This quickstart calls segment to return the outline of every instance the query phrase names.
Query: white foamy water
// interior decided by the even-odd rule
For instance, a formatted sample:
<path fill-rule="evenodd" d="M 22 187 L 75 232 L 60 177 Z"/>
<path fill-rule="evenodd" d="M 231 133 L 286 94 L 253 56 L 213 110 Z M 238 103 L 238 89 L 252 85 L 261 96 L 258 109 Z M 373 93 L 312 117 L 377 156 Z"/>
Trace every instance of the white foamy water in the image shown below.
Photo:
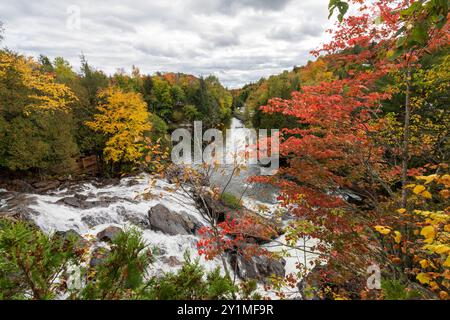
<path fill-rule="evenodd" d="M 192 217 L 203 225 L 207 224 L 197 209 L 193 200 L 179 188 L 175 185 L 147 174 L 142 174 L 138 176 L 121 179 L 119 184 L 106 186 L 99 186 L 92 182 L 81 183 L 72 187 L 54 191 L 47 195 L 26 195 L 34 201 L 28 206 L 36 212 L 30 216 L 40 228 L 46 232 L 73 230 L 85 237 L 93 237 L 108 226 L 117 226 L 123 228 L 131 227 L 130 221 L 147 221 L 149 209 L 158 204 L 162 204 L 173 212 Z M 198 256 L 196 245 L 199 237 L 192 235 L 170 235 L 147 228 L 139 227 L 149 247 L 159 253 L 149 270 L 153 274 L 160 274 L 178 269 L 184 260 L 184 255 L 187 251 L 192 258 L 199 258 L 202 266 L 208 271 L 218 267 L 224 272 L 220 258 L 210 261 Z M 257 165 L 253 165 L 242 171 L 232 179 L 226 191 L 241 197 L 245 206 L 270 218 L 273 213 L 280 209 L 276 200 L 277 190 L 267 185 L 248 184 L 247 178 L 259 174 L 259 169 Z M 283 246 L 286 241 L 284 235 L 265 246 L 269 251 L 277 251 L 286 250 L 288 254 L 286 258 L 286 275 L 298 272 L 297 264 L 307 262 L 307 267 L 311 267 L 308 263 L 316 257 L 311 254 L 304 255 L 303 251 Z M 97 205 L 87 209 L 70 206 L 57 201 L 75 195 L 86 198 L 85 202 L 106 201 L 108 205 Z M 222 188 L 229 177 L 230 171 L 228 167 L 223 172 L 213 175 L 211 183 Z M 285 288 L 289 298 L 294 298 L 298 296 L 292 288 Z M 243 123 L 234 118 L 231 128 L 238 128 L 243 127 Z M 0 196 L 0 209 L 7 205 L 7 199 Z M 315 244 L 315 240 L 309 240 L 305 245 L 310 246 Z M 267 295 L 260 284 L 260 292 Z M 296 244 L 300 247 L 304 244 L 300 241 Z M 0 194 L 7 191 L 0 189 Z M 270 298 L 277 298 L 269 293 Z M 229 265 L 228 270 L 234 270 Z"/>
<path fill-rule="evenodd" d="M 94 236 L 100 231 L 111 225 L 126 228 L 132 226 L 129 221 L 130 217 L 139 220 L 147 220 L 149 208 L 161 203 L 172 211 L 193 217 L 201 223 L 206 224 L 192 200 L 181 191 L 177 190 L 175 185 L 170 184 L 163 180 L 155 179 L 148 175 L 143 174 L 136 177 L 122 179 L 118 185 L 97 187 L 90 183 L 81 184 L 77 194 L 87 196 L 87 201 L 98 201 L 107 198 L 117 197 L 115 202 L 106 207 L 97 207 L 86 209 L 72 207 L 56 202 L 66 197 L 73 196 L 67 189 L 60 190 L 49 195 L 29 195 L 37 201 L 29 207 L 39 213 L 31 217 L 39 227 L 46 232 L 74 230 L 86 237 L 90 235 Z M 144 238 L 151 248 L 159 252 L 167 258 L 170 258 L 172 262 L 169 269 L 163 259 L 157 259 L 152 266 L 156 274 L 165 271 L 174 271 L 179 267 L 178 263 L 174 265 L 173 261 L 183 262 L 184 253 L 189 252 L 192 257 L 198 257 L 196 248 L 197 238 L 193 235 L 177 235 L 173 236 L 145 228 L 140 228 Z M 207 261 L 200 256 L 200 263 L 208 270 L 222 265 L 219 261 Z M 152 199 L 143 198 L 143 194 L 149 192 Z"/>
<path fill-rule="evenodd" d="M 132 226 L 130 220 L 144 221 L 148 220 L 148 210 L 159 203 L 174 212 L 192 217 L 204 225 L 208 225 L 197 209 L 192 199 L 175 185 L 163 180 L 155 178 L 147 174 L 142 175 L 122 179 L 119 184 L 99 187 L 91 183 L 83 183 L 73 186 L 68 189 L 61 189 L 46 195 L 39 195 L 31 194 L 26 196 L 34 201 L 28 206 L 37 213 L 31 215 L 32 220 L 44 231 L 48 232 L 74 230 L 83 236 L 88 238 L 95 237 L 97 233 L 109 226 L 117 226 L 125 229 Z M 150 274 L 159 275 L 168 272 L 175 272 L 184 260 L 184 255 L 187 251 L 192 258 L 199 258 L 202 266 L 208 271 L 218 267 L 224 272 L 222 262 L 219 258 L 209 261 L 198 255 L 196 245 L 199 237 L 192 235 L 170 235 L 147 228 L 138 227 L 142 232 L 143 237 L 151 249 L 157 252 L 156 258 L 149 269 Z M 298 274 L 297 264 L 312 261 L 316 256 L 309 254 L 305 255 L 302 251 L 281 245 L 287 242 L 284 235 L 264 246 L 271 252 L 287 250 L 285 270 L 287 274 Z M 57 201 L 75 195 L 88 197 L 85 202 L 115 200 L 108 206 L 97 206 L 86 209 L 69 206 Z M 280 209 L 276 203 L 267 203 L 247 196 L 242 198 L 246 207 L 265 215 L 270 219 L 270 214 Z M 298 291 L 292 288 L 284 288 L 288 298 L 298 297 Z M 274 294 L 265 292 L 262 285 L 258 285 L 260 293 L 274 299 L 278 298 Z M 8 199 L 1 198 L 0 206 L 5 206 Z M 310 240 L 306 246 L 315 245 L 314 240 Z M 299 241 L 298 246 L 302 246 L 303 242 Z M 228 264 L 228 269 L 232 271 L 232 267 Z M 98 242 L 97 246 L 105 245 Z M 262 207 L 266 212 L 261 211 Z"/>

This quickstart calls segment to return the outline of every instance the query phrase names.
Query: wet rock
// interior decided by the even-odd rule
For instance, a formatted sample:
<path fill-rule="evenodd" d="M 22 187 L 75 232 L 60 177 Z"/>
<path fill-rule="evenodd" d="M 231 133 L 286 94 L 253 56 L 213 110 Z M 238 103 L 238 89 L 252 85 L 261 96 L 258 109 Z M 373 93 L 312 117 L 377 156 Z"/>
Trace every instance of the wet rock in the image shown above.
<path fill-rule="evenodd" d="M 154 247 L 152 250 L 153 257 L 154 256 L 163 256 L 167 254 L 167 250 L 159 246 L 158 247 Z"/>
<path fill-rule="evenodd" d="M 93 268 L 100 265 L 104 264 L 108 256 L 109 252 L 106 248 L 101 247 L 97 247 L 92 251 L 91 258 L 89 262 L 90 267 Z"/>
<path fill-rule="evenodd" d="M 134 179 L 130 180 L 129 180 L 126 185 L 128 186 L 132 186 L 139 185 L 140 183 L 138 180 Z"/>
<path fill-rule="evenodd" d="M 197 192 L 194 196 L 196 203 L 198 209 L 206 215 L 217 217 L 218 222 L 222 222 L 229 218 L 238 221 L 241 219 L 250 217 L 254 222 L 252 236 L 247 238 L 252 240 L 250 241 L 260 244 L 267 243 L 281 235 L 282 229 L 282 225 L 255 212 L 245 207 L 243 207 L 238 210 L 225 206 L 222 202 L 216 199 L 212 194 L 212 192 L 208 192 L 207 188 L 204 188 L 201 192 Z M 271 235 L 268 237 L 259 237 L 256 235 Z"/>
<path fill-rule="evenodd" d="M 75 241 L 76 242 L 76 246 L 80 248 L 85 247 L 88 243 L 88 241 L 81 236 L 78 232 L 72 229 L 68 229 L 70 230 L 63 231 L 59 231 L 55 232 L 55 235 L 60 237 L 64 240 L 68 240 L 70 239 Z"/>
<path fill-rule="evenodd" d="M 163 205 L 159 204 L 149 209 L 148 216 L 151 230 L 159 231 L 171 235 L 183 235 L 194 234 L 200 223 L 193 218 L 186 214 L 183 215 L 175 212 L 173 212 Z"/>
<path fill-rule="evenodd" d="M 197 234 L 197 232 L 203 225 L 203 224 L 199 222 L 196 218 L 184 211 L 181 211 L 180 214 L 186 222 L 189 230 L 190 230 L 191 233 L 196 234 Z"/>
<path fill-rule="evenodd" d="M 8 183 L 7 188 L 8 190 L 13 191 L 24 193 L 34 193 L 36 190 L 28 183 L 22 180 L 16 179 Z"/>
<path fill-rule="evenodd" d="M 62 231 L 57 231 L 56 230 L 55 235 L 60 237 L 64 239 L 65 240 L 71 238 L 79 240 L 83 239 L 83 237 L 76 231 L 72 229 L 68 229 L 70 230 Z"/>
<path fill-rule="evenodd" d="M 75 194 L 74 197 L 79 200 L 81 201 L 85 201 L 89 198 L 88 197 L 87 195 L 79 194 Z"/>
<path fill-rule="evenodd" d="M 68 197 L 63 198 L 57 201 L 57 203 L 62 204 L 73 207 L 83 209 L 89 209 L 98 207 L 103 208 L 107 208 L 112 204 L 116 203 L 120 201 L 129 201 L 116 196 L 111 197 L 105 196 L 101 196 L 96 200 L 88 201 L 88 196 L 80 194 L 75 194 L 74 196 Z"/>
<path fill-rule="evenodd" d="M 238 276 L 242 279 L 254 279 L 260 281 L 265 282 L 267 278 L 273 275 L 280 277 L 285 277 L 285 267 L 286 261 L 283 259 L 276 259 L 266 256 L 257 256 L 247 259 L 240 255 L 232 254 L 230 259 L 232 268 L 236 267 L 236 271 Z"/>
<path fill-rule="evenodd" d="M 120 184 L 120 179 L 118 178 L 104 178 L 92 182 L 93 185 L 99 188 L 102 188 L 108 186 L 112 186 Z"/>
<path fill-rule="evenodd" d="M 100 241 L 111 242 L 123 231 L 121 228 L 114 226 L 110 226 L 106 228 L 98 233 L 97 232 L 97 237 Z"/>
<path fill-rule="evenodd" d="M 114 220 L 109 214 L 99 212 L 101 213 L 96 213 L 93 215 L 86 215 L 81 218 L 82 223 L 83 222 L 90 228 L 103 224 L 112 223 L 114 223 L 118 222 Z"/>
<path fill-rule="evenodd" d="M 98 207 L 106 207 L 111 206 L 109 205 L 122 201 L 132 202 L 127 199 L 126 199 L 116 196 L 108 197 L 110 196 L 100 196 L 98 199 L 98 200 L 90 202 L 95 206 Z"/>
<path fill-rule="evenodd" d="M 78 193 L 83 192 L 84 189 L 83 184 L 72 184 L 74 183 L 69 181 L 62 184 L 59 188 L 60 189 L 66 189 L 66 192 L 65 190 L 64 194 L 69 195 L 77 194 Z"/>
<path fill-rule="evenodd" d="M 18 220 L 30 222 L 32 224 L 34 224 L 32 217 L 40 214 L 35 210 L 28 207 L 36 203 L 34 196 L 16 192 L 2 192 L 2 198 L 0 212 L 1 217 L 9 218 L 14 220 Z"/>
<path fill-rule="evenodd" d="M 176 183 L 180 181 L 184 181 L 185 169 L 181 166 L 176 165 L 172 165 L 165 169 L 164 174 L 165 177 L 168 182 L 172 184 L 172 183 Z M 202 176 L 199 176 L 196 182 L 201 186 L 209 186 L 209 179 L 207 175 L 202 173 L 198 172 Z M 185 183 L 189 184 L 191 182 L 187 181 Z"/>
<path fill-rule="evenodd" d="M 165 256 L 161 258 L 161 263 L 162 261 L 165 265 L 166 264 L 171 267 L 181 266 L 183 264 L 177 257 L 173 256 L 168 256 L 170 257 Z"/>
<path fill-rule="evenodd" d="M 224 205 L 212 195 L 214 193 L 207 188 L 203 188 L 205 189 L 194 191 L 194 198 L 198 209 L 205 213 L 207 215 L 218 217 L 219 222 L 225 221 L 226 217 L 229 216 L 234 219 L 237 211 L 233 209 L 229 208 Z"/>
<path fill-rule="evenodd" d="M 117 212 L 120 217 L 125 221 L 142 228 L 149 228 L 150 226 L 148 219 L 147 219 L 143 217 L 139 214 L 134 212 L 128 211 L 125 207 L 121 206 L 117 206 Z"/>
<path fill-rule="evenodd" d="M 63 198 L 57 201 L 58 204 L 61 204 L 77 208 L 83 209 L 87 209 L 92 208 L 96 206 L 93 202 L 86 201 L 87 197 L 79 194 L 75 194 L 74 196 L 68 197 Z"/>
<path fill-rule="evenodd" d="M 74 207 L 79 208 L 84 207 L 83 202 L 78 199 L 75 197 L 67 197 L 57 201 L 60 203 L 61 203 Z"/>
<path fill-rule="evenodd" d="M 34 183 L 33 186 L 36 190 L 36 192 L 40 193 L 44 193 L 50 190 L 56 189 L 62 184 L 58 181 L 57 180 L 53 181 L 42 181 Z"/>

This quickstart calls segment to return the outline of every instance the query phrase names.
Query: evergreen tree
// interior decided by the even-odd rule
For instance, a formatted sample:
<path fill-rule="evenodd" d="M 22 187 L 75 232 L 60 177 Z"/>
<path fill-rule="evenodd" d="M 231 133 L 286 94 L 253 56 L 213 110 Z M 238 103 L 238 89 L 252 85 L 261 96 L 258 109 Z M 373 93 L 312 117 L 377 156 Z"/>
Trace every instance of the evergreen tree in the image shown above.
<path fill-rule="evenodd" d="M 173 110 L 173 101 L 170 86 L 168 82 L 164 80 L 159 77 L 154 77 L 153 80 L 152 96 L 151 103 L 151 110 L 159 116 L 166 120 L 170 120 L 171 115 Z"/>

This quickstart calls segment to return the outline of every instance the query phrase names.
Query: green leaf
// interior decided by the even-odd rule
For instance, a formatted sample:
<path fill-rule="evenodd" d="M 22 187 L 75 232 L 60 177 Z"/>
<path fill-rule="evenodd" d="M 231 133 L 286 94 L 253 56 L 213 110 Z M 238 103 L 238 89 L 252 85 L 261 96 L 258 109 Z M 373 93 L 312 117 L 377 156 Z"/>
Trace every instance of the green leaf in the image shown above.
<path fill-rule="evenodd" d="M 337 8 L 339 12 L 338 18 L 339 22 L 342 22 L 343 19 L 347 11 L 348 11 L 349 5 L 347 2 L 339 0 L 330 0 L 328 8 L 329 8 L 329 13 L 328 20 L 333 14 L 335 9 Z"/>
<path fill-rule="evenodd" d="M 423 44 L 427 41 L 428 37 L 428 28 L 424 25 L 426 24 L 422 23 L 417 25 L 413 28 L 411 35 L 411 39 L 419 44 Z"/>

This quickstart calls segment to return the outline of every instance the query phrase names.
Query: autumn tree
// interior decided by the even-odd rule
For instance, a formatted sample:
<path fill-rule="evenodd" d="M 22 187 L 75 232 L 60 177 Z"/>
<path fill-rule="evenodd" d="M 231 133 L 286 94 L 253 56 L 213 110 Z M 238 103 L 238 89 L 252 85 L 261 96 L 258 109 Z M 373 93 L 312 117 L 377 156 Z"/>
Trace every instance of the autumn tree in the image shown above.
<path fill-rule="evenodd" d="M 289 116 L 278 113 L 264 113 L 259 107 L 267 104 L 271 98 L 278 98 L 289 99 L 291 96 L 291 92 L 300 90 L 303 85 L 316 85 L 322 82 L 331 80 L 336 77 L 330 67 L 326 57 L 313 61 L 309 61 L 307 65 L 302 67 L 294 67 L 292 71 L 285 71 L 278 75 L 271 76 L 267 79 L 262 79 L 256 83 L 247 85 L 240 89 L 234 91 L 234 105 L 239 108 L 244 107 L 241 111 L 244 118 L 256 128 L 276 128 L 295 127 L 297 124 L 294 117 Z"/>
<path fill-rule="evenodd" d="M 173 101 L 170 86 L 168 82 L 163 79 L 158 78 L 160 77 L 155 77 L 153 80 L 152 94 L 151 105 L 150 105 L 152 112 L 156 113 L 159 116 L 166 120 L 169 120 L 172 113 L 173 107 Z"/>
<path fill-rule="evenodd" d="M 383 40 L 389 59 L 397 62 L 397 69 L 403 71 L 404 112 L 403 129 L 401 174 L 402 186 L 402 206 L 407 207 L 407 192 L 405 187 L 408 181 L 408 171 L 410 159 L 410 140 L 411 130 L 410 126 L 412 111 L 411 101 L 412 97 L 412 79 L 415 73 L 420 66 L 419 59 L 424 55 L 444 45 L 448 45 L 448 1 L 407 1 L 385 0 L 376 4 L 379 14 L 375 22 L 381 26 L 377 35 L 378 39 L 374 39 L 373 35 L 365 34 L 366 40 L 371 38 L 377 42 Z M 361 4 L 359 0 L 346 1 L 336 0 L 331 0 L 329 4 L 330 14 L 331 16 L 336 8 L 339 12 L 338 18 L 341 23 L 345 21 L 344 16 L 348 10 L 349 4 Z M 369 6 L 361 5 L 360 10 L 363 14 L 359 18 L 370 18 L 368 12 Z M 339 40 L 344 44 L 349 35 L 343 35 Z M 352 46 L 358 45 L 355 41 Z"/>
<path fill-rule="evenodd" d="M 210 75 L 205 80 L 207 90 L 209 94 L 212 98 L 211 104 L 212 110 L 210 111 L 214 114 L 217 114 L 217 119 L 215 124 L 222 126 L 227 123 L 228 123 L 231 118 L 232 96 L 221 84 L 219 80 L 216 76 Z M 207 118 L 211 115 L 208 114 L 206 118 Z"/>
<path fill-rule="evenodd" d="M 125 91 L 130 91 L 139 93 L 143 93 L 143 80 L 141 76 L 140 71 L 137 67 L 133 66 L 132 67 L 131 77 L 126 73 L 124 69 L 118 69 L 111 79 L 112 85 L 116 86 L 120 88 Z"/>
<path fill-rule="evenodd" d="M 99 91 L 107 87 L 109 83 L 108 77 L 101 71 L 97 70 L 89 64 L 85 56 L 81 55 L 80 59 L 81 65 L 81 79 L 82 85 L 87 89 L 89 101 L 92 105 L 96 105 L 97 101 L 97 95 Z"/>
<path fill-rule="evenodd" d="M 143 156 L 141 149 L 143 142 L 143 136 L 145 132 L 150 130 L 149 114 L 147 110 L 147 106 L 143 100 L 141 95 L 133 92 L 125 92 L 113 86 L 101 91 L 98 96 L 99 102 L 97 108 L 99 113 L 94 116 L 94 121 L 87 122 L 86 125 L 96 131 L 105 135 L 107 139 L 103 152 L 105 161 L 109 163 L 113 169 L 115 163 L 119 168 L 126 163 L 137 163 Z"/>
<path fill-rule="evenodd" d="M 84 124 L 85 122 L 94 120 L 94 116 L 97 112 L 98 96 L 98 92 L 109 86 L 109 79 L 102 71 L 96 70 L 93 66 L 89 64 L 86 58 L 82 54 L 81 59 L 81 69 L 76 79 L 67 83 L 76 94 L 78 98 L 78 102 L 72 105 L 75 121 L 75 135 L 80 151 L 81 155 L 94 155 L 101 156 L 103 152 L 105 141 L 104 136 L 100 133 L 94 131 Z"/>
<path fill-rule="evenodd" d="M 89 93 L 89 88 L 85 87 L 84 79 L 86 68 L 90 70 L 90 66 L 82 66 L 83 72 L 81 75 L 76 73 L 70 63 L 62 57 L 56 57 L 52 62 L 48 57 L 41 55 L 39 61 L 42 71 L 54 75 L 56 82 L 68 86 L 77 98 L 71 102 L 70 107 L 72 111 L 74 124 L 73 133 L 81 155 L 101 155 L 104 145 L 104 140 L 101 134 L 96 133 L 84 125 L 85 122 L 93 119 L 93 114 L 96 113 L 96 105 L 92 103 Z"/>
<path fill-rule="evenodd" d="M 320 243 L 316 248 L 328 261 L 328 267 L 336 277 L 327 280 L 339 284 L 351 277 L 356 278 L 365 271 L 368 261 L 377 258 L 371 247 L 378 245 L 372 241 L 371 232 L 364 232 L 377 218 L 381 202 L 386 195 L 395 199 L 396 182 L 400 180 L 404 187 L 409 176 L 414 171 L 409 167 L 410 153 L 410 136 L 412 68 L 417 68 L 419 59 L 427 53 L 437 49 L 447 37 L 445 20 L 441 27 L 432 19 L 427 22 L 408 18 L 409 2 L 386 0 L 364 5 L 361 1 L 350 1 L 358 6 L 357 13 L 349 17 L 340 16 L 340 24 L 332 31 L 333 40 L 314 53 L 325 53 L 339 77 L 314 85 L 304 86 L 289 99 L 272 99 L 260 109 L 267 113 L 278 113 L 297 118 L 297 128 L 283 128 L 284 139 L 280 146 L 281 155 L 289 160 L 289 167 L 281 169 L 278 177 L 255 180 L 268 181 L 279 186 L 282 191 L 281 199 L 294 217 L 288 233 L 292 245 L 306 235 L 319 239 Z M 380 81 L 399 72 L 403 75 L 400 79 L 401 89 L 404 93 L 404 128 L 400 153 L 401 167 L 390 164 L 386 157 L 390 150 L 377 139 L 382 123 L 383 102 L 391 99 L 398 89 L 394 86 L 379 87 Z M 333 1 L 336 8 L 345 11 L 348 6 L 341 1 Z M 359 297 L 359 293 L 349 291 L 349 297 Z M 366 206 L 355 206 L 355 202 L 363 202 Z M 408 191 L 403 191 L 403 204 Z M 421 10 L 416 4 L 413 10 Z"/>
<path fill-rule="evenodd" d="M 41 69 L 43 72 L 50 73 L 54 72 L 54 68 L 51 61 L 50 60 L 47 56 L 41 54 L 38 59 L 38 61 L 41 67 Z"/>
<path fill-rule="evenodd" d="M 77 153 L 77 147 L 72 136 L 73 126 L 73 120 L 70 106 L 76 99 L 72 91 L 66 86 L 56 82 L 53 74 L 42 72 L 39 65 L 32 59 L 7 51 L 0 51 L 0 124 L 0 134 L 2 138 L 0 145 L 0 166 L 13 170 L 41 169 L 54 172 L 69 171 L 74 164 L 74 158 Z"/>

